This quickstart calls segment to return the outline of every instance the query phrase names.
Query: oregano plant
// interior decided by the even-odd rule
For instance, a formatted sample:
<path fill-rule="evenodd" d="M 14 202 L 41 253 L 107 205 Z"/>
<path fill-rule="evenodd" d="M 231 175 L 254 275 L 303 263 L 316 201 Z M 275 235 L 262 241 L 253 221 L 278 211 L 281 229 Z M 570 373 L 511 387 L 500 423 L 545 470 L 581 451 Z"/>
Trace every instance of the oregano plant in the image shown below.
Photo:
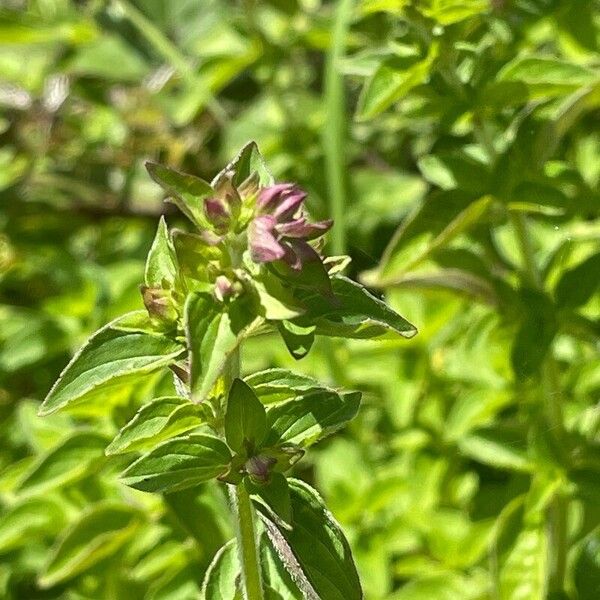
<path fill-rule="evenodd" d="M 147 164 L 149 173 L 192 224 L 188 230 L 170 229 L 162 217 L 147 259 L 142 295 L 145 309 L 122 315 L 95 333 L 75 355 L 48 394 L 39 412 L 43 416 L 62 409 L 75 410 L 85 403 L 108 404 L 123 386 L 145 386 L 155 373 L 172 370 L 174 395 L 159 397 L 142 406 L 105 449 L 120 464 L 128 457 L 135 457 L 121 475 L 123 484 L 144 492 L 163 494 L 191 488 L 215 479 L 229 488 L 237 535 L 216 554 L 203 580 L 202 594 L 205 599 L 320 598 L 327 600 L 349 600 L 362 598 L 361 586 L 349 545 L 341 529 L 314 488 L 286 474 L 310 446 L 339 429 L 357 414 L 361 392 L 336 389 L 306 376 L 277 368 L 241 376 L 240 347 L 246 338 L 277 330 L 295 359 L 305 356 L 317 335 L 350 338 L 411 337 L 416 331 L 414 327 L 361 285 L 341 275 L 350 258 L 323 256 L 323 236 L 332 225 L 331 221 L 311 222 L 303 209 L 306 193 L 295 184 L 274 182 L 254 142 L 249 143 L 210 183 L 155 163 Z"/>

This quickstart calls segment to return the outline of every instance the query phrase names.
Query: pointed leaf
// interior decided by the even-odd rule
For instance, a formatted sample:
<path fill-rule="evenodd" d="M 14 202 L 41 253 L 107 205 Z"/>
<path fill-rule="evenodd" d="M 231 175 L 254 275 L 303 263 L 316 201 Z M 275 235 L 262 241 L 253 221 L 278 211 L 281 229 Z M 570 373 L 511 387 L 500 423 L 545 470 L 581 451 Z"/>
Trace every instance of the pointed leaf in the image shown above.
<path fill-rule="evenodd" d="M 304 447 L 308 446 L 332 433 L 344 425 L 356 415 L 360 404 L 361 392 L 347 392 L 339 394 L 331 390 L 318 390 L 270 408 L 267 413 L 267 420 L 269 432 L 264 442 L 264 446 L 275 446 L 284 443 L 291 443 Z"/>
<path fill-rule="evenodd" d="M 300 359 L 307 355 L 311 348 L 314 341 L 314 337 L 315 325 L 304 327 L 291 321 L 284 320 L 277 323 L 277 328 L 290 354 L 296 359 Z"/>
<path fill-rule="evenodd" d="M 218 551 L 206 572 L 204 579 L 200 596 L 201 600 L 242 600 L 242 596 L 238 588 L 238 582 L 240 574 L 240 568 L 236 540 L 232 539 Z"/>
<path fill-rule="evenodd" d="M 248 376 L 244 379 L 253 389 L 263 404 L 270 404 L 287 400 L 298 396 L 310 391 L 317 390 L 330 390 L 328 388 L 316 380 L 306 375 L 295 373 L 286 369 L 277 368 L 257 372 Z"/>
<path fill-rule="evenodd" d="M 229 173 L 234 173 L 233 182 L 235 186 L 239 185 L 243 182 L 253 173 L 258 173 L 260 187 L 266 187 L 274 184 L 274 180 L 257 146 L 256 142 L 250 141 L 241 149 L 233 160 L 229 162 L 225 168 L 215 177 L 211 183 L 213 188 L 217 188 L 226 178 Z"/>
<path fill-rule="evenodd" d="M 106 449 L 105 454 L 111 455 L 148 449 L 167 439 L 174 437 L 199 426 L 204 422 L 202 407 L 184 398 L 175 396 L 158 398 L 140 408 L 131 421 L 124 426 Z"/>
<path fill-rule="evenodd" d="M 272 520 L 277 520 L 280 527 L 292 528 L 292 514 L 290 492 L 286 477 L 280 473 L 272 473 L 269 482 L 264 484 L 253 483 L 249 478 L 244 479 L 244 483 L 252 499 L 256 505 L 258 510 L 266 511 L 267 516 Z"/>
<path fill-rule="evenodd" d="M 330 600 L 361 600 L 363 596 L 358 574 L 352 556 L 350 547 L 339 525 L 324 505 L 322 500 L 314 490 L 303 481 L 289 479 L 294 529 L 290 530 L 278 526 L 272 521 L 264 519 L 269 537 L 286 568 L 306 598 L 316 599 L 323 598 Z"/>
<path fill-rule="evenodd" d="M 359 284 L 342 276 L 337 276 L 332 279 L 332 286 L 336 302 L 329 301 L 316 293 L 305 296 L 303 300 L 308 308 L 307 314 L 294 322 L 303 323 L 313 323 L 316 327 L 315 334 L 340 337 L 366 339 L 373 338 L 393 338 L 399 335 L 408 338 L 413 337 L 417 332 L 416 328 L 388 306 L 381 300 L 372 295 L 368 290 Z"/>
<path fill-rule="evenodd" d="M 171 243 L 167 226 L 164 217 L 161 216 L 156 234 L 148 255 L 145 268 L 145 282 L 147 286 L 159 288 L 164 287 L 165 282 L 172 288 L 177 276 L 177 265 L 175 252 Z"/>
<path fill-rule="evenodd" d="M 146 167 L 152 179 L 162 187 L 170 196 L 179 209 L 195 224 L 202 229 L 210 228 L 203 211 L 203 200 L 215 192 L 206 181 L 192 175 L 179 172 L 166 166 L 151 162 L 147 162 Z"/>
<path fill-rule="evenodd" d="M 205 434 L 191 434 L 164 442 L 148 453 L 142 456 L 125 470 L 121 476 L 122 483 L 143 491 L 156 492 L 171 492 L 191 487 L 214 478 L 226 471 L 231 459 L 231 455 L 225 443 L 216 437 Z"/>
<path fill-rule="evenodd" d="M 108 386 L 116 387 L 125 383 L 132 375 L 136 377 L 153 372 L 170 364 L 183 352 L 184 348 L 176 342 L 164 336 L 136 331 L 125 331 L 117 329 L 120 322 L 129 319 L 130 315 L 125 315 L 96 332 L 74 356 L 48 394 L 39 411 L 40 416 L 49 414 L 64 407 L 82 403 L 89 399 L 96 393 L 106 393 Z"/>
<path fill-rule="evenodd" d="M 250 454 L 259 447 L 266 433 L 266 410 L 251 388 L 240 379 L 235 378 L 229 392 L 224 422 L 226 440 L 230 448 L 237 453 L 246 451 Z"/>

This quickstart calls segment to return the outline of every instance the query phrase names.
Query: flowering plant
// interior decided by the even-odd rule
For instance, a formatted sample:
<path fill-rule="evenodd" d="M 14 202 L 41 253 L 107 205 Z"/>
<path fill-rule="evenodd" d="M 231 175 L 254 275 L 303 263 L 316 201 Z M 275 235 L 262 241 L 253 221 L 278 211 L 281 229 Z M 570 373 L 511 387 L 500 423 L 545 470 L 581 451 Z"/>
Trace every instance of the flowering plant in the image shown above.
<path fill-rule="evenodd" d="M 130 312 L 110 323 L 93 335 L 67 366 L 41 406 L 41 414 L 74 409 L 85 403 L 118 402 L 118 388 L 133 381 L 142 385 L 149 375 L 169 367 L 173 374 L 172 392 L 146 403 L 107 446 L 105 454 L 135 457 L 121 475 L 123 483 L 137 490 L 167 494 L 217 480 L 230 487 L 238 534 L 216 554 L 202 584 L 204 598 L 222 598 L 223 590 L 249 598 L 297 597 L 347 600 L 363 596 L 347 539 L 317 494 L 309 485 L 285 475 L 310 446 L 346 424 L 359 410 L 360 392 L 335 389 L 311 378 L 276 368 L 240 377 L 240 347 L 244 339 L 275 328 L 295 358 L 307 354 L 316 335 L 356 338 L 410 337 L 416 332 L 413 326 L 360 285 L 341 275 L 348 257 L 325 257 L 322 253 L 321 237 L 332 225 L 331 221 L 311 222 L 302 208 L 307 194 L 292 183 L 275 184 L 255 144 L 250 142 L 211 183 L 153 163 L 148 165 L 149 173 L 193 224 L 192 231 L 169 230 L 163 217 L 147 259 L 144 284 L 141 289 L 146 310 Z"/>

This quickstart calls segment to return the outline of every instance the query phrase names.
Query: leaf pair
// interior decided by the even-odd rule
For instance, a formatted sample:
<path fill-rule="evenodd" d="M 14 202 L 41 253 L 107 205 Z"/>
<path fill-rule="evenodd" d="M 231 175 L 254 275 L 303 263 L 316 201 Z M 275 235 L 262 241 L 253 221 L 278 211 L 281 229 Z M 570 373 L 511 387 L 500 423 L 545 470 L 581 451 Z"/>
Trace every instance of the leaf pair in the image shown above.
<path fill-rule="evenodd" d="M 293 518 L 292 527 L 285 527 L 261 513 L 268 537 L 262 544 L 262 572 L 266 598 L 273 599 L 305 598 L 316 600 L 323 598 L 330 600 L 360 600 L 363 596 L 360 583 L 349 545 L 340 527 L 315 491 L 305 483 L 291 478 L 289 482 L 289 497 Z M 236 542 L 232 540 L 222 548 L 213 561 L 205 576 L 202 592 L 203 600 L 233 600 L 239 598 L 238 584 L 240 568 L 237 558 Z"/>

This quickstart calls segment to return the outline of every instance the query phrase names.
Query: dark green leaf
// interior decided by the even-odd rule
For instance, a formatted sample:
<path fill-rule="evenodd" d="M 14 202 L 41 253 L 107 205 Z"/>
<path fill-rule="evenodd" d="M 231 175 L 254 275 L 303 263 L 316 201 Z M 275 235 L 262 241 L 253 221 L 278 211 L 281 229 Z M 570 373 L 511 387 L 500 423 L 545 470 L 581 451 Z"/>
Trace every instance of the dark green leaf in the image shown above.
<path fill-rule="evenodd" d="M 152 451 L 142 456 L 125 470 L 121 476 L 122 482 L 139 490 L 153 492 L 171 492 L 191 487 L 219 476 L 227 470 L 231 457 L 229 450 L 223 441 L 213 436 L 204 434 L 192 434 L 163 442 Z"/>
<path fill-rule="evenodd" d="M 264 438 L 267 429 L 265 408 L 255 394 L 250 386 L 240 379 L 235 378 L 229 391 L 226 411 L 224 420 L 225 434 L 228 445 L 235 452 L 241 453 L 246 452 L 251 453 L 259 447 Z"/>
<path fill-rule="evenodd" d="M 400 336 L 410 338 L 416 334 L 416 328 L 388 306 L 381 300 L 377 298 L 361 285 L 342 276 L 337 276 L 332 279 L 332 286 L 335 300 L 329 300 L 316 293 L 305 296 L 303 300 L 308 308 L 307 315 L 299 319 L 298 323 L 311 322 L 316 326 L 315 334 L 320 335 L 363 339 L 376 338 L 394 338 Z"/>
<path fill-rule="evenodd" d="M 360 392 L 347 392 L 339 394 L 331 390 L 319 390 L 313 392 L 309 392 L 295 399 L 274 406 L 267 411 L 267 419 L 269 431 L 264 446 L 275 446 L 284 443 L 290 443 L 305 447 L 310 445 L 332 433 L 344 425 L 355 416 L 358 410 L 361 396 Z"/>
<path fill-rule="evenodd" d="M 39 415 L 49 414 L 64 407 L 76 405 L 90 400 L 99 394 L 106 395 L 109 389 L 120 386 L 171 364 L 184 350 L 181 345 L 164 336 L 136 331 L 124 331 L 117 329 L 121 321 L 129 319 L 129 314 L 106 325 L 92 336 L 87 342 L 74 356 L 48 394 L 40 409 Z"/>
<path fill-rule="evenodd" d="M 265 404 L 270 404 L 290 399 L 312 390 L 323 389 L 329 389 L 318 381 L 309 376 L 295 373 L 286 369 L 274 368 L 248 375 L 244 380 L 249 384 L 260 399 Z"/>
<path fill-rule="evenodd" d="M 363 598 L 361 586 L 349 545 L 339 525 L 324 505 L 322 500 L 312 488 L 305 483 L 297 480 L 289 480 L 293 518 L 293 530 L 280 527 L 273 521 L 265 520 L 268 534 L 280 558 L 296 583 L 306 597 L 311 599 L 326 598 L 330 600 L 358 600 Z"/>
<path fill-rule="evenodd" d="M 286 477 L 280 473 L 272 473 L 269 482 L 264 484 L 253 483 L 248 477 L 243 481 L 248 491 L 259 510 L 267 511 L 267 516 L 272 520 L 278 520 L 278 526 L 291 528 L 292 513 L 289 486 Z"/>
<path fill-rule="evenodd" d="M 291 321 L 284 320 L 277 323 L 277 327 L 280 334 L 285 343 L 288 350 L 295 359 L 300 359 L 307 355 L 314 342 L 314 336 L 315 326 L 302 326 Z"/>
<path fill-rule="evenodd" d="M 600 286 L 600 253 L 596 253 L 586 259 L 571 269 L 563 273 L 556 287 L 555 294 L 556 301 L 559 307 L 576 308 L 586 304 Z"/>

